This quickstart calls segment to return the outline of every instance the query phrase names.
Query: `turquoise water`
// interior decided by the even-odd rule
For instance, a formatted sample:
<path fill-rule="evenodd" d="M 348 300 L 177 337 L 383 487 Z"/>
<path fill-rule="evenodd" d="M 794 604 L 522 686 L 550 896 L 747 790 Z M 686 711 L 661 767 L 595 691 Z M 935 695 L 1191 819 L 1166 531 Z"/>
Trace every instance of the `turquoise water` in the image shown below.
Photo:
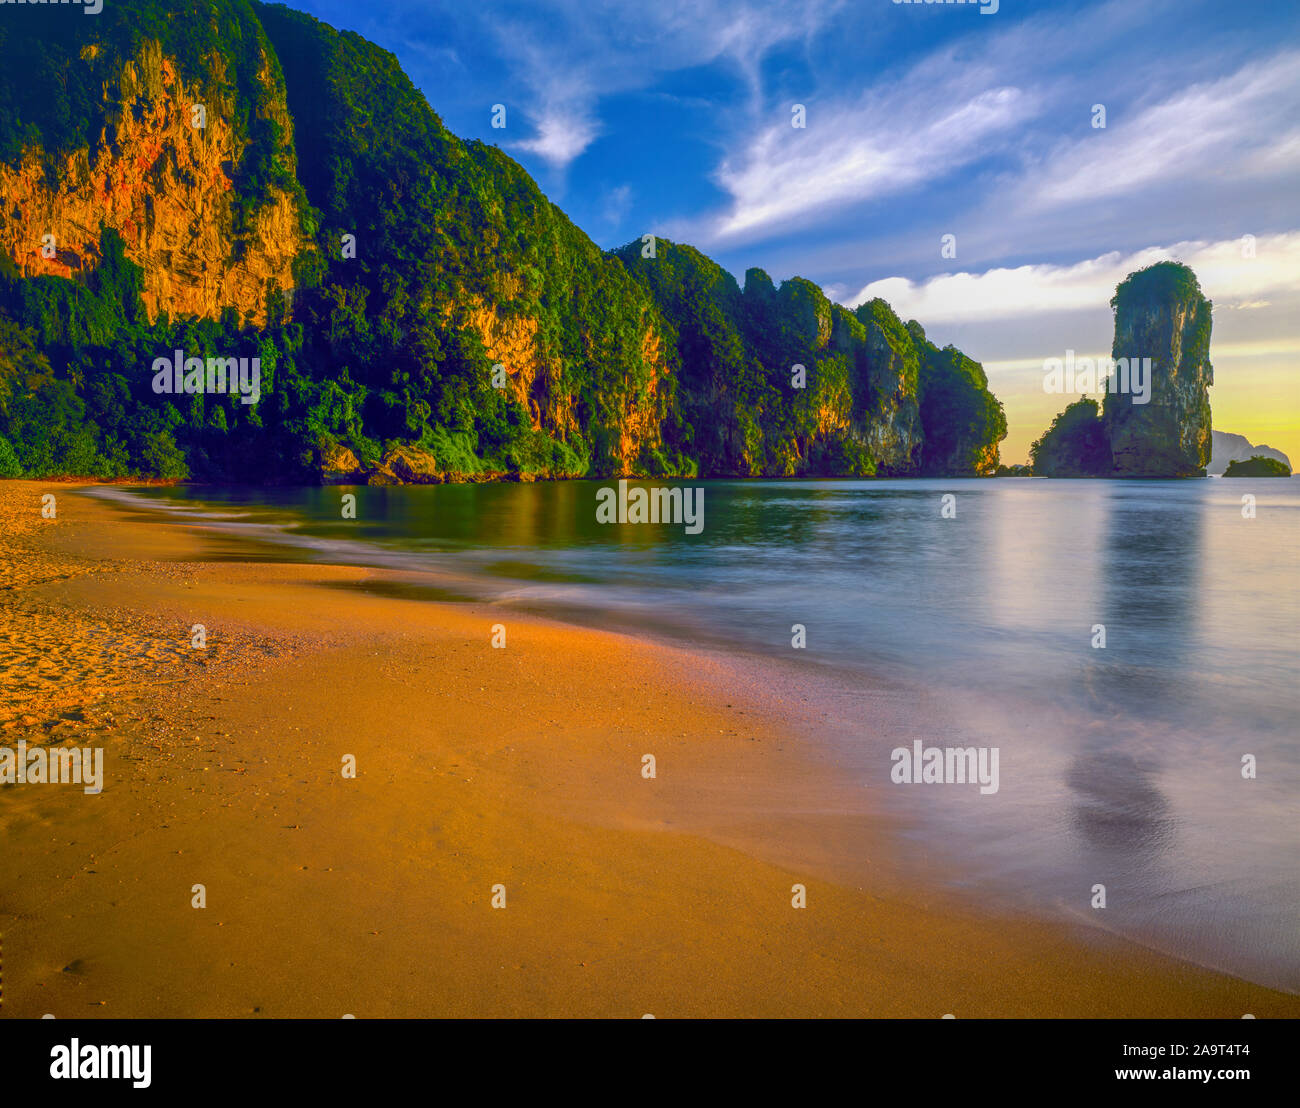
<path fill-rule="evenodd" d="M 211 522 L 286 543 L 301 557 L 436 570 L 446 576 L 445 594 L 477 597 L 609 626 L 832 671 L 847 694 L 819 742 L 827 742 L 872 797 L 898 814 L 904 853 L 939 851 L 952 863 L 949 880 L 1124 933 L 1173 953 L 1295 992 L 1300 986 L 1300 480 L 1123 481 L 967 480 L 704 482 L 703 529 L 692 535 L 680 524 L 601 524 L 595 514 L 600 482 L 328 489 L 149 489 L 130 494 L 154 505 L 204 512 Z M 963 785 L 907 786 L 890 783 L 891 749 L 926 744 L 999 747 L 1001 777 L 996 795 Z M 887 690 L 902 712 L 874 713 L 872 690 Z M 342 494 L 357 496 L 357 519 L 341 519 Z M 1242 518 L 1242 495 L 1256 496 L 1255 519 Z M 805 627 L 806 648 L 791 647 L 794 624 Z M 1106 909 L 1092 908 L 1096 884 L 1106 886 Z M 942 515 L 943 495 L 955 495 L 955 517 Z M 1256 778 L 1241 776 L 1246 755 L 1256 759 Z"/>

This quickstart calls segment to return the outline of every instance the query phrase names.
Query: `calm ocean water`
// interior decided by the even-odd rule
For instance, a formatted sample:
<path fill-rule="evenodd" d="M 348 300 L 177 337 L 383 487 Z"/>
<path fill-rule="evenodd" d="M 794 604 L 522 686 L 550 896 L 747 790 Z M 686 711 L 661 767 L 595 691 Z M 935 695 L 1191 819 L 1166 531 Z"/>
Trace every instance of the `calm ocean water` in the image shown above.
<path fill-rule="evenodd" d="M 596 523 L 597 483 L 304 489 L 150 489 L 129 495 L 295 546 L 303 557 L 438 570 L 451 592 L 788 662 L 832 667 L 849 695 L 823 740 L 900 819 L 903 851 L 944 853 L 959 884 L 1122 932 L 1163 950 L 1295 992 L 1300 985 L 1300 480 L 1062 481 L 1057 480 L 697 482 L 704 490 L 704 529 L 688 535 L 681 525 Z M 919 739 L 927 744 L 999 747 L 1000 788 L 982 796 L 976 786 L 891 786 L 889 751 Z M 869 690 L 882 688 L 915 712 L 873 718 Z M 342 493 L 357 495 L 357 520 L 340 519 Z M 793 624 L 806 627 L 806 650 L 791 647 Z M 1257 497 L 1256 518 L 1243 519 L 1241 497 Z M 955 519 L 940 513 L 944 493 L 956 495 Z M 1106 887 L 1106 909 L 1090 906 L 1098 883 Z M 1246 754 L 1258 765 L 1254 780 L 1242 778 Z"/>

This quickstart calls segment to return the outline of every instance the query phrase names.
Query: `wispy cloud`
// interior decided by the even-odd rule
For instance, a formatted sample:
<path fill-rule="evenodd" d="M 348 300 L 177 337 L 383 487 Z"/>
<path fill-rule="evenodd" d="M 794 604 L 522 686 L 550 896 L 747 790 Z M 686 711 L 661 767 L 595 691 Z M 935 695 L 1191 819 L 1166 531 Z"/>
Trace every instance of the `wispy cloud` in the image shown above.
<path fill-rule="evenodd" d="M 999 32 L 975 24 L 972 34 L 929 49 L 898 66 L 875 68 L 868 79 L 846 85 L 840 81 L 809 93 L 807 127 L 791 127 L 789 104 L 770 106 L 767 124 L 741 131 L 739 140 L 723 157 L 713 178 L 730 199 L 727 207 L 674 228 L 680 236 L 718 245 L 757 240 L 803 226 L 831 223 L 842 217 L 846 208 L 908 193 L 915 195 L 963 172 L 980 159 L 1019 157 L 1029 123 L 1062 98 L 1063 77 L 1045 61 L 1069 56 L 1083 16 L 1031 18 Z M 1086 15 L 1094 34 L 1111 34 L 1131 17 L 1120 5 L 1107 5 Z M 987 186 L 972 191 L 973 203 Z"/>
<path fill-rule="evenodd" d="M 1055 145 L 1045 157 L 1030 168 L 1023 185 L 1024 200 L 1043 206 L 1067 205 L 1130 193 L 1157 182 L 1186 181 L 1189 177 L 1218 178 L 1293 172 L 1300 167 L 1300 124 L 1295 115 L 1300 99 L 1300 52 L 1287 51 L 1266 59 L 1252 61 L 1229 76 L 1177 90 L 1128 117 L 1111 115 L 1107 127 L 1081 139 Z"/>
<path fill-rule="evenodd" d="M 601 217 L 605 224 L 612 230 L 617 229 L 622 223 L 630 208 L 632 199 L 632 190 L 630 185 L 624 184 L 609 190 L 605 195 L 601 211 Z"/>
<path fill-rule="evenodd" d="M 1033 113 L 1033 97 L 1012 86 L 989 88 L 965 99 L 947 100 L 931 91 L 919 96 L 911 85 L 883 94 L 872 94 L 850 107 L 813 103 L 806 106 L 812 121 L 805 129 L 793 127 L 789 118 L 766 129 L 737 158 L 722 163 L 716 180 L 732 196 L 732 205 L 707 236 L 714 242 L 761 229 L 786 228 L 826 218 L 844 205 L 899 193 L 910 186 L 953 171 L 989 153 L 992 143 L 1005 139 L 1015 126 Z"/>
<path fill-rule="evenodd" d="M 581 155 L 602 132 L 599 109 L 603 97 L 652 86 L 663 74 L 721 61 L 731 64 L 756 91 L 762 59 L 775 45 L 811 35 L 840 4 L 837 0 L 769 0 L 689 0 L 650 4 L 637 0 L 593 5 L 585 0 L 562 0 L 543 9 L 513 9 L 507 14 L 485 12 L 482 16 L 500 51 L 529 90 L 530 103 L 520 105 L 537 132 L 513 146 L 544 158 L 553 168 L 562 169 Z"/>
<path fill-rule="evenodd" d="M 1227 45 L 1218 60 L 1179 41 L 1159 56 L 1138 47 L 1154 30 L 1144 19 L 1178 20 L 1177 10 L 1155 2 L 1150 5 L 1108 4 L 1047 12 L 990 31 L 982 20 L 960 37 L 912 57 L 905 67 L 872 71 L 866 88 L 840 82 L 809 95 L 807 129 L 791 128 L 788 108 L 771 107 L 763 127 L 740 132 L 720 159 L 713 180 L 729 198 L 725 207 L 678 221 L 675 236 L 725 250 L 823 228 L 851 226 L 857 239 L 878 240 L 939 212 L 964 243 L 994 257 L 1016 252 L 1016 228 L 1025 227 L 1019 245 L 1051 243 L 1072 251 L 1079 245 L 1080 208 L 1088 209 L 1120 242 L 1149 216 L 1152 203 L 1166 217 L 1199 209 L 1205 196 L 1178 196 L 1191 182 L 1203 191 L 1250 183 L 1256 197 L 1276 206 L 1276 185 L 1300 170 L 1300 54 L 1290 49 L 1263 55 Z M 1091 104 L 1105 101 L 1109 115 L 1106 129 L 1091 128 Z M 1114 200 L 1135 197 L 1147 210 L 1114 208 Z M 1101 80 L 1093 63 L 1099 53 L 1112 59 Z M 880 226 L 881 200 L 900 205 Z M 926 252 L 938 235 L 928 226 L 923 237 Z M 1224 216 L 1221 204 L 1204 216 Z"/>

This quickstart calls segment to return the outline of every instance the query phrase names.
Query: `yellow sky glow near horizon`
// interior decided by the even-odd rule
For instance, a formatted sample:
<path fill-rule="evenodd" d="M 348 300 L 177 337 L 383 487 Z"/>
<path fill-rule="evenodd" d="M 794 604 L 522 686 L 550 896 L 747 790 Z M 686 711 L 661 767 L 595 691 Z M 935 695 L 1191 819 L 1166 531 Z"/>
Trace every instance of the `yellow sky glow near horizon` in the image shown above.
<path fill-rule="evenodd" d="M 1214 367 L 1215 384 L 1209 388 L 1213 429 L 1243 435 L 1254 445 L 1267 445 L 1286 454 L 1294 467 L 1300 464 L 1300 376 L 1292 356 L 1271 351 L 1258 354 L 1219 353 L 1211 346 L 1211 362 Z M 1042 366 L 999 372 L 996 366 L 988 368 L 991 389 L 1003 403 L 1008 422 L 1008 435 L 1001 445 L 1000 456 L 1004 465 L 1028 463 L 1030 444 L 1049 427 L 1053 418 L 1078 397 L 1042 392 Z M 1093 392 L 1093 399 L 1100 399 L 1101 393 Z"/>

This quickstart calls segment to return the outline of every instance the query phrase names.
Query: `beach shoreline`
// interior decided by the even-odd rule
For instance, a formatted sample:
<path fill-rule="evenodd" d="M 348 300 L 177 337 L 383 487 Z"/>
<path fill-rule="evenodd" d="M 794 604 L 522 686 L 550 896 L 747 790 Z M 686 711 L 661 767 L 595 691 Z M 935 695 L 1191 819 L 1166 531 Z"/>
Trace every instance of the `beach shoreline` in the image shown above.
<path fill-rule="evenodd" d="M 1161 956 L 1095 928 L 1004 915 L 899 869 L 885 819 L 808 736 L 819 707 L 718 656 L 561 623 L 484 604 L 408 600 L 375 587 L 398 576 L 380 569 L 278 559 L 273 549 L 83 496 L 66 483 L 0 481 L 6 526 L 0 576 L 7 600 L 0 663 L 22 699 L 6 704 L 0 745 L 69 742 L 105 748 L 104 792 L 37 783 L 0 787 L 0 921 L 5 959 L 4 1016 L 595 1016 L 1220 1017 L 1300 1015 L 1300 998 Z M 43 494 L 57 495 L 57 517 L 41 519 Z M 494 624 L 505 625 L 506 648 L 492 648 Z M 654 755 L 656 777 L 643 777 L 644 755 Z"/>

